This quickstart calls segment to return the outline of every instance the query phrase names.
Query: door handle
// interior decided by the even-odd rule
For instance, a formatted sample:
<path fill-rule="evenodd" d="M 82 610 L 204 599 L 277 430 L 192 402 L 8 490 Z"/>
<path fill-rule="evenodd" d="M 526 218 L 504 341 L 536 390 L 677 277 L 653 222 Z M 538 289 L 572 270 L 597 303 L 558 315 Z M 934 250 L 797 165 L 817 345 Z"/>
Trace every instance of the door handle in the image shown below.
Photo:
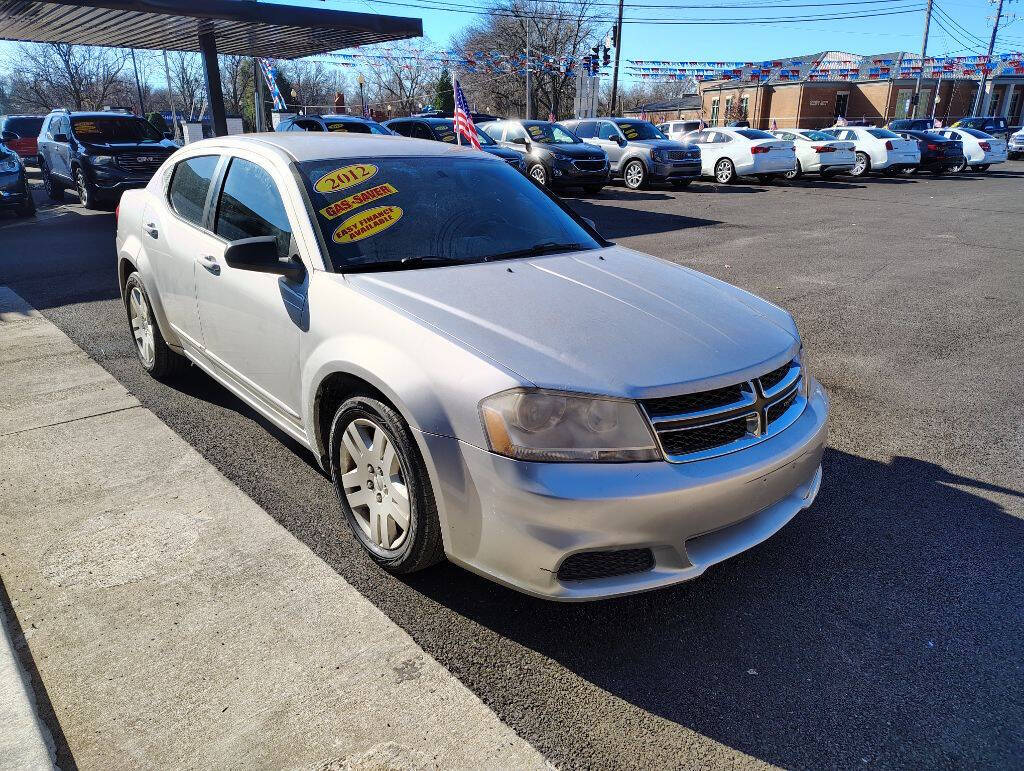
<path fill-rule="evenodd" d="M 154 223 L 146 223 L 144 226 L 144 231 L 151 237 L 155 239 L 158 237 L 158 231 Z"/>
<path fill-rule="evenodd" d="M 214 275 L 220 275 L 221 271 L 221 266 L 212 255 L 203 255 L 198 258 L 198 262 L 209 272 Z"/>

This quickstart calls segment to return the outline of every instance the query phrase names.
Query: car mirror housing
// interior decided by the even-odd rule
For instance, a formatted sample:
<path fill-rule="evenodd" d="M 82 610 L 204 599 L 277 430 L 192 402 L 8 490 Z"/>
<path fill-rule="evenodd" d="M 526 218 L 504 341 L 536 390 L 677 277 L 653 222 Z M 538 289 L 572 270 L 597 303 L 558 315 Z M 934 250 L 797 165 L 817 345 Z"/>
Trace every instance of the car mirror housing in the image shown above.
<path fill-rule="evenodd" d="M 621 147 L 625 146 L 629 142 L 625 138 L 621 136 L 617 136 L 615 142 Z"/>
<path fill-rule="evenodd" d="M 250 238 L 240 239 L 229 243 L 224 252 L 224 260 L 228 266 L 237 269 L 280 275 L 293 282 L 300 282 L 304 277 L 307 271 L 296 255 L 284 261 L 278 255 L 277 239 L 271 235 Z"/>
<path fill-rule="evenodd" d="M 58 133 L 53 135 L 52 140 L 55 142 L 61 143 L 68 142 L 69 138 L 67 134 L 62 133 Z"/>
<path fill-rule="evenodd" d="M 528 146 L 530 143 L 527 137 L 518 137 L 511 140 L 512 144 L 518 144 Z"/>

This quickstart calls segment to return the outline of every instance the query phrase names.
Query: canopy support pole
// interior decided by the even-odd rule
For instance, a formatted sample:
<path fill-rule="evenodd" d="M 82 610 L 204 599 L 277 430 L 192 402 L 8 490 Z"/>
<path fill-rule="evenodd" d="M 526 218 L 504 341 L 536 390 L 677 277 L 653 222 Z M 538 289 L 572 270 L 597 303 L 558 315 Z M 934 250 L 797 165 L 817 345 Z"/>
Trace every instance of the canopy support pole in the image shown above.
<path fill-rule="evenodd" d="M 210 29 L 199 32 L 198 41 L 203 62 L 208 104 L 211 112 L 213 132 L 214 136 L 227 136 L 226 114 L 217 56 L 216 40 L 214 32 Z"/>

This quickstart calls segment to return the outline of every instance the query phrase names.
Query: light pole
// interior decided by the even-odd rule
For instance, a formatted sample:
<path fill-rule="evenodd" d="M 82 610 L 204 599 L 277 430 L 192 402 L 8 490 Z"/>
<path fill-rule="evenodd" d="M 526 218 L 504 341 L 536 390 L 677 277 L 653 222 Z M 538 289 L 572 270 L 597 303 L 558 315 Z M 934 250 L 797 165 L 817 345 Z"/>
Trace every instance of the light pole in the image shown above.
<path fill-rule="evenodd" d="M 364 98 L 364 89 L 365 79 L 362 73 L 358 74 L 357 81 L 359 85 L 360 94 L 360 98 L 361 114 L 365 115 L 366 110 Z"/>

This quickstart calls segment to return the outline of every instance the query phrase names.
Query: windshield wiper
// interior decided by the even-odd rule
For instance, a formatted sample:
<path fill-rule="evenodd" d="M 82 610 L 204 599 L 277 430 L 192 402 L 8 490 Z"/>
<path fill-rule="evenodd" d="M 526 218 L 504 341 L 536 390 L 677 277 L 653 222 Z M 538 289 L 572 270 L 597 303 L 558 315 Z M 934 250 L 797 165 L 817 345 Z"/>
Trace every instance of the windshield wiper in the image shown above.
<path fill-rule="evenodd" d="M 533 245 L 532 247 L 495 254 L 481 258 L 484 262 L 525 257 L 530 257 L 563 252 L 579 251 L 588 248 L 584 244 L 576 243 L 562 243 L 551 241 Z"/>
<path fill-rule="evenodd" d="M 342 273 L 388 271 L 462 264 L 466 264 L 466 260 L 450 257 L 433 255 L 407 257 L 399 259 L 370 262 L 344 267 Z"/>

